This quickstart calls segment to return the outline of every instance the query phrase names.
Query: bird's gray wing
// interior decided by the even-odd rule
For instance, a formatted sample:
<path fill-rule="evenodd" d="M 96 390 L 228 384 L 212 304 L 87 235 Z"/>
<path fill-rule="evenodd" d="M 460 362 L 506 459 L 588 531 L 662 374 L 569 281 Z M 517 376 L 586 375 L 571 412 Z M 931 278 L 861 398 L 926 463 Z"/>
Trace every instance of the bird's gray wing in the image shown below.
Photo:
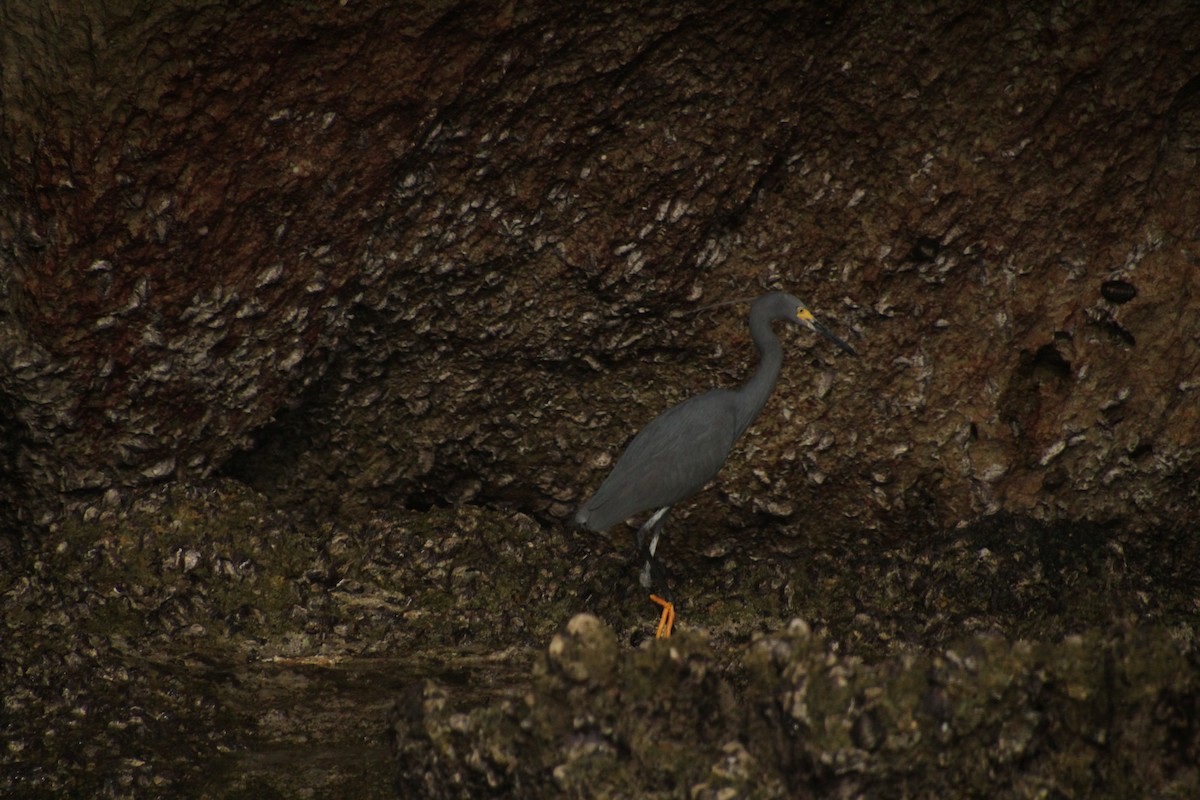
<path fill-rule="evenodd" d="M 718 390 L 693 398 L 668 410 L 653 420 L 633 439 L 600 489 L 581 509 L 578 519 L 593 530 L 602 530 L 643 511 L 669 506 L 698 492 L 720 470 L 737 436 L 737 416 L 729 392 Z"/>

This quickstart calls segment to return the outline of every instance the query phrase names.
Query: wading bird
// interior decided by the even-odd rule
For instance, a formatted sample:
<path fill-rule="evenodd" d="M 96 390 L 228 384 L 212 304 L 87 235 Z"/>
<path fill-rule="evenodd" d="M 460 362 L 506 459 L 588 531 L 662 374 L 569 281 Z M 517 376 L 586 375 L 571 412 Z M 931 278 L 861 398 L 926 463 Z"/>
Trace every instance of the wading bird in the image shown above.
<path fill-rule="evenodd" d="M 753 376 L 739 389 L 715 389 L 691 398 L 661 413 L 635 436 L 597 492 L 577 510 L 573 520 L 577 526 L 597 533 L 644 511 L 654 511 L 637 532 L 638 557 L 642 564 L 640 583 L 647 590 L 661 589 L 649 597 L 663 609 L 656 637 L 669 637 L 676 616 L 663 567 L 655 556 L 664 518 L 673 505 L 698 493 L 719 472 L 735 442 L 759 414 L 776 384 L 782 361 L 782 347 L 770 324 L 777 320 L 786 320 L 817 332 L 851 355 L 858 353 L 815 319 L 806 306 L 794 296 L 775 291 L 755 299 L 748 317 L 751 336 L 761 360 Z"/>

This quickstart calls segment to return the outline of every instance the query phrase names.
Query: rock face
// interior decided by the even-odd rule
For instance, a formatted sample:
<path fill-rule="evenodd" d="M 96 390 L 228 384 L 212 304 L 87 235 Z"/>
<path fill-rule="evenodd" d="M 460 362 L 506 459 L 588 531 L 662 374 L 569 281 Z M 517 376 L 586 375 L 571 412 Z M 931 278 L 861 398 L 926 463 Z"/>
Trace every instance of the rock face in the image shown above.
<path fill-rule="evenodd" d="M 62 505 L 118 504 L 127 485 L 203 476 L 223 465 L 278 498 L 345 510 L 467 502 L 512 504 L 558 519 L 593 485 L 633 428 L 685 394 L 742 380 L 753 362 L 740 308 L 682 317 L 677 312 L 778 286 L 797 292 L 865 354 L 849 365 L 812 340 L 793 336 L 781 390 L 724 476 L 719 520 L 735 526 L 804 511 L 844 528 L 887 528 L 908 517 L 952 522 L 994 509 L 1152 523 L 1195 512 L 1200 309 L 1195 302 L 1199 191 L 1196 181 L 1200 11 L 1182 0 L 1132 10 L 1028 5 L 960 13 L 956 3 L 717 7 L 628 3 L 561 14 L 556 4 L 351 4 L 280 11 L 270 4 L 178 3 L 150 8 L 10 2 L 0 12 L 9 68 L 3 72 L 0 323 L 0 404 L 6 517 L 45 521 Z"/>

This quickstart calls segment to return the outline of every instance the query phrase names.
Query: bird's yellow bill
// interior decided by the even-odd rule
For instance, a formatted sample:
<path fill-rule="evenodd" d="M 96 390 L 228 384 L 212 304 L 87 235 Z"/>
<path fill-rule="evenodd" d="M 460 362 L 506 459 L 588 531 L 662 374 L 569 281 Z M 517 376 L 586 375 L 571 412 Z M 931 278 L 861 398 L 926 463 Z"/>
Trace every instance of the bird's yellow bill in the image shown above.
<path fill-rule="evenodd" d="M 656 639 L 669 638 L 672 630 L 675 619 L 675 612 L 673 603 L 653 594 L 650 597 L 651 601 L 663 607 L 662 615 L 656 633 Z"/>

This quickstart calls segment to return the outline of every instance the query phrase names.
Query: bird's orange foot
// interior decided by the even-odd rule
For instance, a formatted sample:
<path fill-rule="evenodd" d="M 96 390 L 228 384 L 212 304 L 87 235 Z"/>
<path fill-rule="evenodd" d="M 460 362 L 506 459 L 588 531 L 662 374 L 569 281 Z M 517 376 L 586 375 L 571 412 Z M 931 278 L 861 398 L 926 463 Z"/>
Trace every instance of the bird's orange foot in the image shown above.
<path fill-rule="evenodd" d="M 650 596 L 651 601 L 663 607 L 662 615 L 656 633 L 656 638 L 669 638 L 671 634 L 672 629 L 675 619 L 675 611 L 673 603 L 652 593 Z"/>

